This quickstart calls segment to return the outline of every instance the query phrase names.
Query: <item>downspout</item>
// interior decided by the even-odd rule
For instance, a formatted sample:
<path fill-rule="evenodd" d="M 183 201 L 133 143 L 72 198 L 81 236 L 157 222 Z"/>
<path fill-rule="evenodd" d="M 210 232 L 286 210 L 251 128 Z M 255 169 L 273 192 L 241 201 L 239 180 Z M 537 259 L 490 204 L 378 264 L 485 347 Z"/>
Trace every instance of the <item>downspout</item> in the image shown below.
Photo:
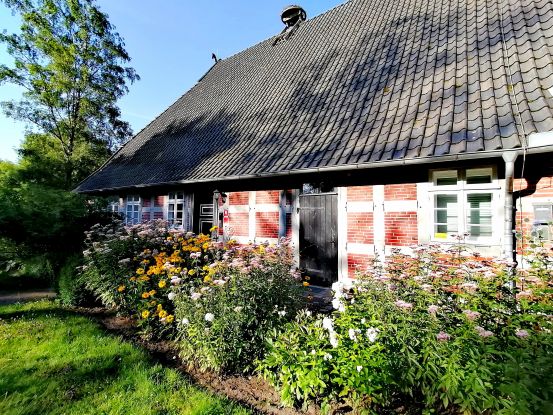
<path fill-rule="evenodd" d="M 513 220 L 514 216 L 513 186 L 514 180 L 514 167 L 518 154 L 516 151 L 511 151 L 502 153 L 502 157 L 505 163 L 505 178 L 504 201 L 504 229 L 503 252 L 503 256 L 508 262 L 516 263 L 516 252 L 514 243 L 515 225 Z"/>

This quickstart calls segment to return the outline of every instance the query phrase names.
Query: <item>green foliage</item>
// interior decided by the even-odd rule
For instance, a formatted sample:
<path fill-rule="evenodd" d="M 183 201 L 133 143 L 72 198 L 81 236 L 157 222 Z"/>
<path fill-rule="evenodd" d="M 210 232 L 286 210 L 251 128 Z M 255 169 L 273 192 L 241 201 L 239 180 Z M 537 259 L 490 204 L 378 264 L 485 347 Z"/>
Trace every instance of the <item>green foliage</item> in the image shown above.
<path fill-rule="evenodd" d="M 266 348 L 266 340 L 270 332 L 295 316 L 302 303 L 302 288 L 295 276 L 290 273 L 291 257 L 289 248 L 285 243 L 277 247 L 255 246 L 227 250 L 224 255 L 228 258 L 212 264 L 212 268 L 216 270 L 213 276 L 203 280 L 191 280 L 180 290 L 175 299 L 176 309 L 175 313 L 179 324 L 178 337 L 182 357 L 189 362 L 198 366 L 222 372 L 247 372 L 253 370 L 253 362 L 264 355 Z"/>
<path fill-rule="evenodd" d="M 86 287 L 79 269 L 82 260 L 80 255 L 75 254 L 69 257 L 61 268 L 59 273 L 58 284 L 58 297 L 62 305 L 69 306 L 84 306 L 93 304 L 93 298 L 91 293 Z"/>
<path fill-rule="evenodd" d="M 132 68 L 123 65 L 131 60 L 124 48 L 124 43 L 107 18 L 95 5 L 93 0 L 3 0 L 4 4 L 21 17 L 20 33 L 12 34 L 0 33 L 0 42 L 6 45 L 8 52 L 14 60 L 13 66 L 0 65 L 0 85 L 8 82 L 24 89 L 22 100 L 3 102 L 2 106 L 6 115 L 25 122 L 38 133 L 28 138 L 20 154 L 31 162 L 34 169 L 41 169 L 44 162 L 50 163 L 55 169 L 49 174 L 63 173 L 58 179 L 62 181 L 64 188 L 68 189 L 85 177 L 105 160 L 113 146 L 126 140 L 131 134 L 129 125 L 120 119 L 120 111 L 115 102 L 128 91 L 126 83 L 140 79 Z M 47 154 L 40 154 L 39 149 L 48 149 Z"/>
<path fill-rule="evenodd" d="M 0 306 L 0 412 L 4 415 L 21 415 L 45 413 L 68 414 L 134 414 L 139 415 L 172 414 L 194 415 L 207 414 L 249 414 L 248 410 L 197 388 L 175 370 L 166 368 L 152 362 L 147 353 L 119 338 L 107 334 L 87 318 L 65 310 L 51 302 L 42 301 L 23 305 Z"/>
<path fill-rule="evenodd" d="M 338 283 L 335 287 L 336 294 L 333 304 L 338 311 L 331 317 L 302 315 L 279 333 L 275 333 L 266 358 L 258 364 L 260 372 L 281 390 L 283 401 L 288 404 L 303 404 L 314 400 L 328 410 L 332 405 L 347 404 L 368 412 L 391 410 L 400 406 L 419 408 L 424 413 L 484 413 L 523 414 L 548 413 L 553 407 L 553 359 L 551 271 L 544 266 L 550 259 L 534 257 L 532 267 L 519 273 L 515 278 L 516 288 L 510 290 L 511 274 L 509 264 L 472 255 L 459 246 L 449 250 L 431 246 L 417 248 L 413 257 L 396 253 L 383 265 L 377 264 L 358 280 L 350 293 L 344 293 Z"/>

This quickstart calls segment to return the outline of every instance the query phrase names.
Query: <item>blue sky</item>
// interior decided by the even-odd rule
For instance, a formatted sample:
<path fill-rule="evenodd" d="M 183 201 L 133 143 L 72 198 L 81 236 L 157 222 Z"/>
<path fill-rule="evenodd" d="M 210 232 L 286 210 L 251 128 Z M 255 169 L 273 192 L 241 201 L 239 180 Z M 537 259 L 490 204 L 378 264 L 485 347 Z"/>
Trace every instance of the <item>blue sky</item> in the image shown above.
<path fill-rule="evenodd" d="M 198 81 L 212 64 L 211 56 L 212 52 L 223 59 L 280 32 L 283 26 L 280 20 L 280 12 L 291 0 L 267 0 L 263 1 L 245 0 L 204 0 L 199 2 L 176 0 L 151 1 L 143 0 L 98 0 L 99 7 L 109 15 L 111 23 L 125 40 L 126 48 L 132 59 L 131 64 L 141 76 L 141 81 L 129 86 L 131 92 L 119 102 L 123 118 L 131 123 L 135 134 Z M 23 137 L 25 125 L 6 118 L 0 113 L 0 159 L 16 160 L 17 156 L 15 150 Z M 302 0 L 300 4 L 310 18 L 344 2 L 346 0 Z M 19 20 L 0 4 L 0 30 L 5 29 L 9 32 L 17 31 Z M 0 89 L 0 101 L 19 98 L 20 90 L 11 86 L 3 85 Z M 11 58 L 0 45 L 0 63 L 11 63 Z"/>

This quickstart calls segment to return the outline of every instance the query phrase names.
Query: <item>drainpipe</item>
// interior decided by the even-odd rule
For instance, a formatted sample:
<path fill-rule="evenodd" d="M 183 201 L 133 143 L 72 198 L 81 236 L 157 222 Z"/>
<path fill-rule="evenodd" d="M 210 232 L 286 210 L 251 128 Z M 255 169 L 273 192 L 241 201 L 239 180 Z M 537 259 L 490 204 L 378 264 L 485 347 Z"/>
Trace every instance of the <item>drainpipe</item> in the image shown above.
<path fill-rule="evenodd" d="M 510 262 L 516 263 L 516 253 L 514 243 L 514 238 L 515 228 L 513 220 L 514 214 L 513 189 L 514 175 L 514 165 L 518 154 L 515 150 L 510 152 L 503 152 L 502 157 L 505 163 L 505 178 L 504 209 L 504 230 L 503 253 L 503 257 Z"/>

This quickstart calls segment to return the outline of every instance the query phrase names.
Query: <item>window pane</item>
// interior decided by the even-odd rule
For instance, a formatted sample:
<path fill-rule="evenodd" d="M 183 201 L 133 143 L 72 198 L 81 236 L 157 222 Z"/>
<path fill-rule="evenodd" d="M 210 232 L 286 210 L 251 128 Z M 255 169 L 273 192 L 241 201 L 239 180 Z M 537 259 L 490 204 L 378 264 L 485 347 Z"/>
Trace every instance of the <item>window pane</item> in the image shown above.
<path fill-rule="evenodd" d="M 457 195 L 435 195 L 434 236 L 436 238 L 445 239 L 449 234 L 454 233 L 454 234 L 458 233 L 458 218 Z"/>
<path fill-rule="evenodd" d="M 466 173 L 466 180 L 467 184 L 481 184 L 492 183 L 492 170 L 489 168 L 483 168 L 481 169 L 468 169 Z"/>
<path fill-rule="evenodd" d="M 469 233 L 469 238 L 490 237 L 492 236 L 492 212 L 491 207 L 492 197 L 492 193 L 480 193 L 476 194 L 467 194 L 467 230 Z"/>
<path fill-rule="evenodd" d="M 452 170 L 448 171 L 440 171 L 434 172 L 435 184 L 438 186 L 452 185 L 456 185 L 458 180 L 457 174 L 457 170 Z"/>

